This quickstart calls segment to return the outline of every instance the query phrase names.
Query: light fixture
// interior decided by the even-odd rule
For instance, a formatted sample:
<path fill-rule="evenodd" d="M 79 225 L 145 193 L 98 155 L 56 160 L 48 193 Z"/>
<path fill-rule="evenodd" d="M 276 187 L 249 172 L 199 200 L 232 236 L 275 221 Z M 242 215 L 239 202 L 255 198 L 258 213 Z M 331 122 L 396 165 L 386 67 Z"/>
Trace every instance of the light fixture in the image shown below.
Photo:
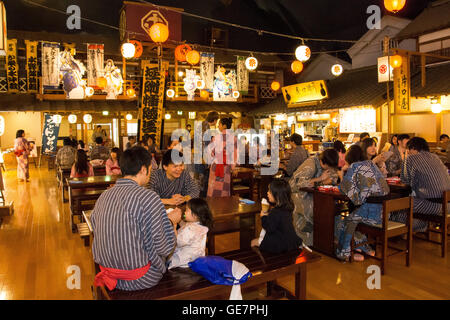
<path fill-rule="evenodd" d="M 271 89 L 276 92 L 277 91 L 279 90 L 281 86 L 279 82 L 277 81 L 273 81 L 271 85 Z"/>
<path fill-rule="evenodd" d="M 165 114 L 165 118 L 166 120 L 170 120 L 171 118 L 171 114 Z"/>
<path fill-rule="evenodd" d="M 172 89 L 168 89 L 166 93 L 167 97 L 169 98 L 173 98 L 175 95 L 175 90 Z"/>
<path fill-rule="evenodd" d="M 60 124 L 62 121 L 62 116 L 60 115 L 53 115 L 53 119 L 52 117 L 54 123 L 56 124 Z"/>
<path fill-rule="evenodd" d="M 197 89 L 201 90 L 205 88 L 206 85 L 204 80 L 202 79 L 201 79 L 197 81 L 196 84 Z"/>
<path fill-rule="evenodd" d="M 75 124 L 77 121 L 77 116 L 73 114 L 71 114 L 70 116 L 69 114 L 68 120 L 70 124 Z"/>
<path fill-rule="evenodd" d="M 384 4 L 386 9 L 391 12 L 396 13 L 403 9 L 406 3 L 406 0 L 384 0 Z"/>
<path fill-rule="evenodd" d="M 295 53 L 297 60 L 299 60 L 301 62 L 305 62 L 309 60 L 311 56 L 311 51 L 309 47 L 305 45 L 301 45 L 296 49 Z"/>
<path fill-rule="evenodd" d="M 153 41 L 157 43 L 162 43 L 167 41 L 169 36 L 169 31 L 168 27 L 164 24 L 160 23 L 157 23 L 153 24 L 149 31 L 149 34 L 152 40 Z"/>
<path fill-rule="evenodd" d="M 136 52 L 136 48 L 134 44 L 129 42 L 127 42 L 122 44 L 121 49 L 122 56 L 126 59 L 130 59 L 134 57 Z"/>
<path fill-rule="evenodd" d="M 200 93 L 200 97 L 204 99 L 210 98 L 209 97 L 209 92 L 206 90 L 201 90 Z"/>
<path fill-rule="evenodd" d="M 179 77 L 183 77 L 184 76 L 184 72 L 183 71 L 179 71 L 178 74 Z"/>
<path fill-rule="evenodd" d="M 186 55 L 186 60 L 189 64 L 194 65 L 198 64 L 200 60 L 200 54 L 199 52 L 195 50 L 190 50 Z"/>
<path fill-rule="evenodd" d="M 1 137 L 4 133 L 5 129 L 5 121 L 4 117 L 0 115 L 0 135 Z"/>
<path fill-rule="evenodd" d="M 85 116 L 84 114 L 83 120 L 86 124 L 90 124 L 92 121 L 92 116 L 90 114 L 86 114 Z"/>
<path fill-rule="evenodd" d="M 95 92 L 94 88 L 90 87 L 86 87 L 85 90 L 85 94 L 88 98 L 89 97 L 93 96 Z"/>
<path fill-rule="evenodd" d="M 342 75 L 343 71 L 343 66 L 339 64 L 336 64 L 331 67 L 331 72 L 334 76 L 338 76 Z"/>
<path fill-rule="evenodd" d="M 390 57 L 390 63 L 393 68 L 398 68 L 402 66 L 403 60 L 401 56 L 399 55 L 393 55 L 395 56 Z"/>
<path fill-rule="evenodd" d="M 104 111 L 101 113 L 105 116 L 108 116 L 109 114 L 109 112 L 108 111 Z"/>
<path fill-rule="evenodd" d="M 240 96 L 240 92 L 238 91 L 233 91 L 232 95 L 234 99 L 238 99 Z"/>
<path fill-rule="evenodd" d="M 196 112 L 189 112 L 189 119 L 192 120 L 196 118 Z"/>
<path fill-rule="evenodd" d="M 127 114 L 126 116 L 126 120 L 129 121 L 131 121 L 133 118 L 132 114 Z"/>
<path fill-rule="evenodd" d="M 255 57 L 251 56 L 252 57 L 248 57 L 245 62 L 245 65 L 248 70 L 253 71 L 257 69 L 258 65 L 258 61 Z"/>
<path fill-rule="evenodd" d="M 183 116 L 183 111 L 177 111 L 177 114 L 181 116 L 182 114 Z"/>
<path fill-rule="evenodd" d="M 442 112 L 442 107 L 441 102 L 439 97 L 435 97 L 431 99 L 431 109 L 434 114 L 438 114 Z"/>
<path fill-rule="evenodd" d="M 134 89 L 133 88 L 129 88 L 126 92 L 126 93 L 129 98 L 133 98 L 136 97 L 136 93 Z"/>
<path fill-rule="evenodd" d="M 291 68 L 294 73 L 297 74 L 303 71 L 304 65 L 303 67 L 303 63 L 297 60 L 295 61 L 291 64 Z"/>

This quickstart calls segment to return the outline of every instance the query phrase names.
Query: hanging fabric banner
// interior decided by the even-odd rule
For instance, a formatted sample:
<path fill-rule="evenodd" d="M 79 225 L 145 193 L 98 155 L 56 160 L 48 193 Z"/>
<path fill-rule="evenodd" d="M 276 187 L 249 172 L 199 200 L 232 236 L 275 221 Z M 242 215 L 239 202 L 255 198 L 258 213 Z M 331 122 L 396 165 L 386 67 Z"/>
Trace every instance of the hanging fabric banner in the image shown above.
<path fill-rule="evenodd" d="M 45 89 L 58 89 L 60 82 L 60 47 L 59 43 L 42 42 L 42 79 L 43 85 Z"/>
<path fill-rule="evenodd" d="M 8 93 L 15 93 L 19 92 L 19 78 L 18 74 L 17 51 L 17 39 L 9 39 L 7 42 L 7 50 L 6 65 L 6 69 L 8 88 Z"/>
<path fill-rule="evenodd" d="M 246 57 L 238 56 L 237 59 L 237 87 L 241 94 L 247 94 L 249 89 L 249 74 L 248 70 L 245 65 Z"/>
<path fill-rule="evenodd" d="M 410 113 L 411 88 L 410 69 L 410 60 L 408 55 L 404 55 L 406 56 L 402 56 L 402 65 L 398 68 L 394 68 L 394 97 L 395 113 Z"/>
<path fill-rule="evenodd" d="M 214 66 L 215 54 L 213 53 L 206 53 L 202 52 L 201 54 L 200 65 L 200 75 L 201 79 L 205 81 L 205 89 L 206 89 L 211 91 L 213 89 L 214 85 Z"/>
<path fill-rule="evenodd" d="M 98 89 L 97 83 L 97 79 L 104 76 L 104 44 L 87 44 L 87 49 L 88 65 L 87 72 L 88 86 Z"/>
<path fill-rule="evenodd" d="M 233 94 L 237 89 L 236 72 L 235 70 L 231 70 L 227 73 L 225 68 L 224 68 L 219 65 L 215 74 L 214 86 L 213 93 L 213 101 L 237 101 L 237 99 Z"/>
<path fill-rule="evenodd" d="M 25 40 L 26 48 L 26 55 L 27 85 L 27 91 L 30 93 L 37 93 L 38 89 L 38 82 L 37 80 L 38 72 L 37 51 L 38 41 L 33 41 Z"/>
<path fill-rule="evenodd" d="M 60 124 L 56 124 L 53 119 L 53 116 L 49 114 L 45 113 L 44 116 L 44 125 L 42 141 L 42 152 L 40 153 L 45 154 L 52 153 L 57 151 L 57 142 L 59 134 Z"/>
<path fill-rule="evenodd" d="M 4 4 L 0 0 L 0 20 L 1 18 L 0 27 L 0 56 L 6 56 L 7 44 L 7 27 L 6 10 Z"/>
<path fill-rule="evenodd" d="M 144 63 L 143 66 L 143 77 L 142 98 L 140 111 L 139 113 L 140 125 L 139 140 L 146 134 L 150 134 L 155 136 L 155 141 L 160 142 L 161 136 L 163 110 L 165 87 L 165 73 L 168 68 L 168 64 L 163 62 L 161 72 L 157 64 Z"/>

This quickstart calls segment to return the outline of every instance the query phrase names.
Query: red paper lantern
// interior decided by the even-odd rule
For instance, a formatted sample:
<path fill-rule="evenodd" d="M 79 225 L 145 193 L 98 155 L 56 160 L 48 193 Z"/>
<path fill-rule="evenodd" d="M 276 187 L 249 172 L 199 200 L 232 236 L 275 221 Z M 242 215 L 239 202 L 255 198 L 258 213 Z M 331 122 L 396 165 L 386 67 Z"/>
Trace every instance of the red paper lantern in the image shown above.
<path fill-rule="evenodd" d="M 184 44 L 176 47 L 175 52 L 175 58 L 180 62 L 186 62 L 186 56 L 188 52 L 192 51 L 192 48 L 188 45 Z"/>
<path fill-rule="evenodd" d="M 134 58 L 140 58 L 142 56 L 143 52 L 143 47 L 141 42 L 137 40 L 130 40 L 129 42 L 133 44 L 134 44 L 135 48 L 135 53 Z"/>
<path fill-rule="evenodd" d="M 194 50 L 190 51 L 186 54 L 186 60 L 189 64 L 194 65 L 198 64 L 200 60 L 200 53 L 198 51 Z"/>

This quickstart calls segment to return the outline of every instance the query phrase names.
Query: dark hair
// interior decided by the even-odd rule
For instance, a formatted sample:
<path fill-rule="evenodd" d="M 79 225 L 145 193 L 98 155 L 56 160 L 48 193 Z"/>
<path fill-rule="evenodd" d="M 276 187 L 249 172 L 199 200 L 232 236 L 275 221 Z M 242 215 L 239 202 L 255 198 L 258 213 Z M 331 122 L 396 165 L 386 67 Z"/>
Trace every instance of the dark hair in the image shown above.
<path fill-rule="evenodd" d="M 345 156 L 345 161 L 350 165 L 356 162 L 359 162 L 367 160 L 367 159 L 365 156 L 361 147 L 357 145 L 352 145 L 348 150 Z"/>
<path fill-rule="evenodd" d="M 333 148 L 338 152 L 345 153 L 346 151 L 344 144 L 339 140 L 336 140 L 333 145 Z"/>
<path fill-rule="evenodd" d="M 294 143 L 298 146 L 302 145 L 303 139 L 301 135 L 295 133 L 290 137 L 290 141 L 294 142 Z"/>
<path fill-rule="evenodd" d="M 213 111 L 209 113 L 208 114 L 205 121 L 209 123 L 215 122 L 219 119 L 219 115 L 218 112 L 214 111 Z"/>
<path fill-rule="evenodd" d="M 399 135 L 396 134 L 392 135 L 392 136 L 390 140 L 391 145 L 394 145 L 393 140 L 395 138 L 397 138 L 397 144 L 398 142 L 398 136 Z"/>
<path fill-rule="evenodd" d="M 151 163 L 151 157 L 147 150 L 143 147 L 135 146 L 123 152 L 120 158 L 119 163 L 123 176 L 135 176 L 139 173 L 144 165 L 148 171 Z"/>
<path fill-rule="evenodd" d="M 361 147 L 365 158 L 371 160 L 368 155 L 366 150 L 374 144 L 376 145 L 376 143 L 374 139 L 372 138 L 367 138 L 362 141 Z"/>
<path fill-rule="evenodd" d="M 399 140 L 397 141 L 401 141 L 405 139 L 410 139 L 410 136 L 407 134 L 400 134 L 397 139 Z"/>
<path fill-rule="evenodd" d="M 323 163 L 324 164 L 329 166 L 333 168 L 338 168 L 339 158 L 338 152 L 334 149 L 332 148 L 328 148 L 320 154 L 319 158 Z"/>
<path fill-rule="evenodd" d="M 227 129 L 231 129 L 233 120 L 230 116 L 230 118 L 224 118 L 220 119 L 220 123 L 225 126 L 226 126 Z"/>
<path fill-rule="evenodd" d="M 190 199 L 187 203 L 187 207 L 191 209 L 193 215 L 195 215 L 199 220 L 202 225 L 211 228 L 213 223 L 213 220 L 211 212 L 207 202 L 203 199 L 199 198 L 193 198 L 195 199 Z"/>
<path fill-rule="evenodd" d="M 360 134 L 360 141 L 363 141 L 366 137 L 370 138 L 370 134 L 366 132 L 364 132 Z"/>
<path fill-rule="evenodd" d="M 89 172 L 89 170 L 88 159 L 86 153 L 83 149 L 78 149 L 76 154 L 75 163 L 75 167 L 76 173 L 81 174 L 85 173 L 86 174 L 90 173 Z"/>
<path fill-rule="evenodd" d="M 101 125 L 97 125 L 97 128 L 102 128 L 102 126 Z"/>
<path fill-rule="evenodd" d="M 450 139 L 450 138 L 447 134 L 443 134 L 440 136 L 440 140 L 444 140 L 442 139 L 446 138 Z"/>
<path fill-rule="evenodd" d="M 16 133 L 16 138 L 21 138 L 22 136 L 25 132 L 24 130 L 18 130 Z"/>
<path fill-rule="evenodd" d="M 79 140 L 78 143 L 83 150 L 85 147 L 85 143 L 81 140 Z"/>
<path fill-rule="evenodd" d="M 129 135 L 128 140 L 136 139 L 136 137 L 134 136 L 130 136 Z"/>
<path fill-rule="evenodd" d="M 165 165 L 166 167 L 170 165 L 171 164 L 175 164 L 172 159 L 172 152 L 178 153 L 178 154 L 181 159 L 183 158 L 183 154 L 182 153 L 175 150 L 169 150 L 164 153 L 161 163 L 162 161 L 162 163 L 163 168 Z"/>
<path fill-rule="evenodd" d="M 292 193 L 291 188 L 289 184 L 286 180 L 282 179 L 275 179 L 269 184 L 269 189 L 273 196 L 276 202 L 276 207 L 285 209 L 290 211 L 294 210 L 294 204 L 292 200 Z"/>
<path fill-rule="evenodd" d="M 425 151 L 428 152 L 430 151 L 428 143 L 424 138 L 418 137 L 413 137 L 412 139 L 408 141 L 407 145 L 407 149 L 410 150 L 415 150 L 419 152 Z"/>
<path fill-rule="evenodd" d="M 192 127 L 191 124 L 187 124 L 186 127 Z"/>
<path fill-rule="evenodd" d="M 122 151 L 121 153 L 121 150 L 119 148 L 115 147 L 116 148 L 112 148 L 110 153 L 113 154 L 111 153 L 116 153 L 118 161 L 120 159 Z"/>
<path fill-rule="evenodd" d="M 66 146 L 72 146 L 72 140 L 70 138 L 66 137 L 63 139 L 63 145 Z"/>
<path fill-rule="evenodd" d="M 95 140 L 96 144 L 102 144 L 103 142 L 103 138 L 101 137 L 97 137 Z"/>

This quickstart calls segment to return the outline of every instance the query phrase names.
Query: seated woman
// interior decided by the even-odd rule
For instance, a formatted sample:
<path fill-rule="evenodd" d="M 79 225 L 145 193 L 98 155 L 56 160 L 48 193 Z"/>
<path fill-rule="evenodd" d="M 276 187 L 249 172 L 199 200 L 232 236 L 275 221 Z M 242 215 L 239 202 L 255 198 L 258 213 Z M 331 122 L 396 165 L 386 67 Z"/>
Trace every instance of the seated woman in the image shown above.
<path fill-rule="evenodd" d="M 121 169 L 119 164 L 119 160 L 121 153 L 120 149 L 118 148 L 113 148 L 110 153 L 110 157 L 106 162 L 106 175 L 110 176 L 115 175 L 121 175 Z"/>
<path fill-rule="evenodd" d="M 367 138 L 362 141 L 361 146 L 364 156 L 366 159 L 370 160 L 379 167 L 380 171 L 382 172 L 385 177 L 387 177 L 388 173 L 385 162 L 386 160 L 383 154 L 377 155 L 377 145 L 376 141 L 372 138 Z"/>
<path fill-rule="evenodd" d="M 348 197 L 355 208 L 345 219 L 341 228 L 337 230 L 338 246 L 336 250 L 336 256 L 341 260 L 348 260 L 350 256 L 351 241 L 356 227 L 359 223 L 374 225 L 382 223 L 382 204 L 378 203 L 367 203 L 366 199 L 372 196 L 379 197 L 389 194 L 389 187 L 384 176 L 374 162 L 366 158 L 362 149 L 358 145 L 354 145 L 349 148 L 345 158 L 348 169 L 339 187 L 340 191 Z M 357 251 L 363 250 L 372 256 L 375 253 L 366 246 L 361 248 L 357 248 Z M 354 258 L 360 261 L 364 259 L 362 255 L 356 254 Z M 365 143 L 367 139 L 362 142 Z"/>
<path fill-rule="evenodd" d="M 85 151 L 81 149 L 80 148 L 77 152 L 74 165 L 72 167 L 70 178 L 81 178 L 94 176 L 94 171 L 92 166 L 89 162 Z"/>
<path fill-rule="evenodd" d="M 299 189 L 306 187 L 313 187 L 321 185 L 336 185 L 339 177 L 338 170 L 338 165 L 339 157 L 337 151 L 333 149 L 327 149 L 320 154 L 309 158 L 298 168 L 289 182 L 293 193 L 292 198 L 295 205 L 294 216 L 293 220 L 295 229 L 298 236 L 303 239 L 304 243 L 310 247 L 313 243 L 313 195 L 307 192 L 304 192 Z"/>
<path fill-rule="evenodd" d="M 337 140 L 336 140 L 333 145 L 333 148 L 338 152 L 339 156 L 339 161 L 338 166 L 339 168 L 343 168 L 345 165 L 345 158 L 346 150 L 344 145 L 341 141 Z"/>

